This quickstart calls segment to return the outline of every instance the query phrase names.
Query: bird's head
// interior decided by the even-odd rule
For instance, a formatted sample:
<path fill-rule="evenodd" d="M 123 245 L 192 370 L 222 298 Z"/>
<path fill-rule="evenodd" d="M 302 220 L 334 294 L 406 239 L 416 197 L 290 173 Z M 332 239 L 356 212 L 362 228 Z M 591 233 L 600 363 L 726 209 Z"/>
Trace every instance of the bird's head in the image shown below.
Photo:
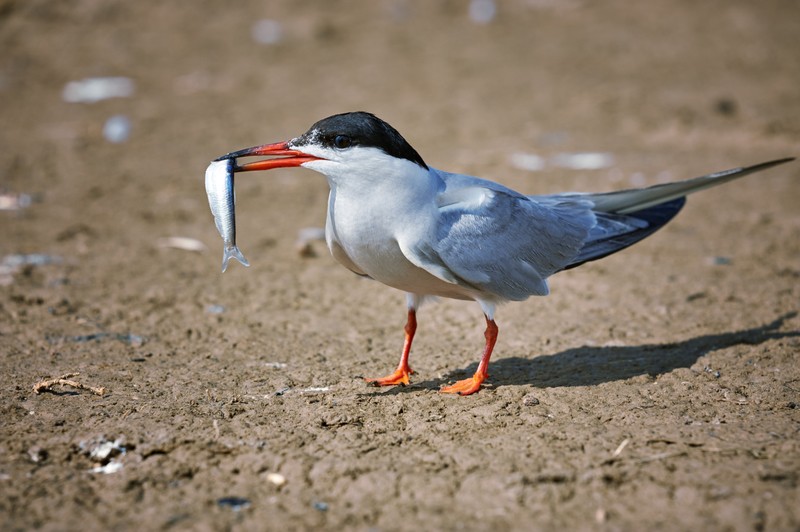
<path fill-rule="evenodd" d="M 229 153 L 216 160 L 233 159 L 252 156 L 270 157 L 270 158 L 234 166 L 234 172 L 241 172 L 300 166 L 322 173 L 333 183 L 339 183 L 346 179 L 360 176 L 364 178 L 377 177 L 395 171 L 399 174 L 410 169 L 427 171 L 428 167 L 420 156 L 392 126 L 370 113 L 364 112 L 352 112 L 330 116 L 317 122 L 305 133 L 289 141 L 262 145 Z"/>

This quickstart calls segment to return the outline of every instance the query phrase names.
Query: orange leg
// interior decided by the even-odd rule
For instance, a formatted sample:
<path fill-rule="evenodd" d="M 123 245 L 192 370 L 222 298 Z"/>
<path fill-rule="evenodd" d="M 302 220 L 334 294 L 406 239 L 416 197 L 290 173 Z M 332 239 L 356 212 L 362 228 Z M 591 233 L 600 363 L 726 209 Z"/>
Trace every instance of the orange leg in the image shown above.
<path fill-rule="evenodd" d="M 408 318 L 405 327 L 405 338 L 402 355 L 397 369 L 391 374 L 385 377 L 373 379 L 364 379 L 369 383 L 375 386 L 406 385 L 410 384 L 409 376 L 414 373 L 410 367 L 408 361 L 412 343 L 417 326 L 415 309 L 412 308 L 408 310 Z"/>
<path fill-rule="evenodd" d="M 486 342 L 484 352 L 476 372 L 471 378 L 459 381 L 452 385 L 444 387 L 440 389 L 440 393 L 457 393 L 463 396 L 472 394 L 480 390 L 482 384 L 488 377 L 488 367 L 492 352 L 498 336 L 498 328 L 494 320 L 486 316 L 486 320 L 487 326 L 485 332 L 485 336 Z"/>

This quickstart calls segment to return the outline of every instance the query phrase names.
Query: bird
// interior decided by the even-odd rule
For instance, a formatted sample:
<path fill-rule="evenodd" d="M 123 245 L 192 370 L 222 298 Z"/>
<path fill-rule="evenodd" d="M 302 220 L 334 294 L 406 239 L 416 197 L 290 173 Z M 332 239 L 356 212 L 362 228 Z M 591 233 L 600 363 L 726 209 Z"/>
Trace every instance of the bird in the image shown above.
<path fill-rule="evenodd" d="M 646 238 L 669 222 L 683 208 L 688 194 L 793 160 L 789 157 L 676 182 L 614 192 L 526 195 L 493 181 L 432 168 L 395 128 L 371 113 L 360 111 L 337 114 L 315 122 L 304 134 L 287 141 L 261 145 L 227 153 L 214 161 L 235 160 L 233 172 L 247 172 L 299 166 L 325 175 L 330 188 L 325 231 L 326 242 L 333 257 L 350 271 L 406 293 L 407 315 L 401 358 L 396 370 L 383 377 L 365 379 L 374 386 L 408 385 L 413 372 L 408 361 L 417 327 L 417 311 L 423 302 L 436 297 L 475 301 L 485 317 L 484 348 L 475 375 L 440 388 L 439 392 L 466 396 L 478 392 L 489 377 L 488 367 L 499 334 L 495 316 L 498 305 L 549 294 L 549 276 L 616 253 Z M 240 157 L 269 157 L 240 164 Z"/>

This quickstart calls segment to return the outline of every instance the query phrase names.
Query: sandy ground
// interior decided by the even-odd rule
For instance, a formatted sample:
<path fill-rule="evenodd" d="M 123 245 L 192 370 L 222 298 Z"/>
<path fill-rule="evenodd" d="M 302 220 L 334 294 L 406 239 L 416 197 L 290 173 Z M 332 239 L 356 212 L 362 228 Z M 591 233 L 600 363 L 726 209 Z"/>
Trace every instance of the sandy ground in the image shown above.
<path fill-rule="evenodd" d="M 800 9 L 793 1 L 651 1 L 516 0 L 501 3 L 490 24 L 472 22 L 466 1 L 312 1 L 172 2 L 1 0 L 0 13 L 0 186 L 7 199 L 28 193 L 30 206 L 0 213 L 0 409 L 0 527 L 4 530 L 304 530 L 472 530 L 589 529 L 800 530 L 800 317 L 800 165 L 793 163 L 693 197 L 678 218 L 656 236 L 614 257 L 553 277 L 551 296 L 499 309 L 500 337 L 488 387 L 469 398 L 440 395 L 438 386 L 473 373 L 482 347 L 482 318 L 477 304 L 445 301 L 422 309 L 412 363 L 418 373 L 411 387 L 369 389 L 360 377 L 386 374 L 397 364 L 405 317 L 404 294 L 354 276 L 331 259 L 322 243 L 311 243 L 317 257 L 300 257 L 295 244 L 299 229 L 324 225 L 327 190 L 324 178 L 303 169 L 237 179 L 239 243 L 253 266 L 219 271 L 221 248 L 201 182 L 207 161 L 230 150 L 292 137 L 329 113 L 369 109 L 397 127 L 432 166 L 488 177 L 528 193 L 610 190 L 683 178 L 800 153 Z M 61 91 L 68 82 L 96 76 L 127 76 L 136 84 L 134 95 L 90 104 L 64 102 Z M 610 152 L 611 167 L 578 171 L 549 164 L 543 171 L 521 170 L 511 162 L 515 152 L 552 157 L 569 152 Z M 107 388 L 103 396 L 64 385 L 35 395 L 34 383 L 72 372 L 82 384 Z M 105 141 L 102 125 L 115 114 L 130 119 L 130 137 L 118 144 Z M 258 44 L 250 32 L 259 19 L 279 21 L 278 43 Z M 163 246 L 165 237 L 198 238 L 208 249 L 199 253 Z"/>

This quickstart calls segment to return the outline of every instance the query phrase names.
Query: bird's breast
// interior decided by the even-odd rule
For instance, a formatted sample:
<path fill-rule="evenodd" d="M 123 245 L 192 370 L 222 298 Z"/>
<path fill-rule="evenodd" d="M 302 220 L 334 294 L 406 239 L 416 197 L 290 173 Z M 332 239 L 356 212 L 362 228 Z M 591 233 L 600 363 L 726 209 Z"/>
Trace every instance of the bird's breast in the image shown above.
<path fill-rule="evenodd" d="M 387 212 L 374 202 L 354 200 L 332 192 L 329 207 L 328 225 L 334 240 L 357 266 L 372 277 L 380 279 L 385 273 L 400 268 L 405 259 L 398 243 L 399 234 L 408 222 L 396 213 Z"/>
<path fill-rule="evenodd" d="M 400 240 L 434 238 L 436 213 L 433 207 L 427 208 L 422 204 L 411 205 L 408 201 L 400 205 L 385 196 L 378 201 L 366 196 L 354 197 L 340 193 L 334 189 L 331 193 L 328 208 L 327 231 L 329 235 L 329 245 L 334 256 L 347 267 L 348 260 L 360 270 L 379 282 L 407 292 L 441 295 L 443 291 L 449 292 L 453 287 L 410 262 L 401 249 Z"/>

